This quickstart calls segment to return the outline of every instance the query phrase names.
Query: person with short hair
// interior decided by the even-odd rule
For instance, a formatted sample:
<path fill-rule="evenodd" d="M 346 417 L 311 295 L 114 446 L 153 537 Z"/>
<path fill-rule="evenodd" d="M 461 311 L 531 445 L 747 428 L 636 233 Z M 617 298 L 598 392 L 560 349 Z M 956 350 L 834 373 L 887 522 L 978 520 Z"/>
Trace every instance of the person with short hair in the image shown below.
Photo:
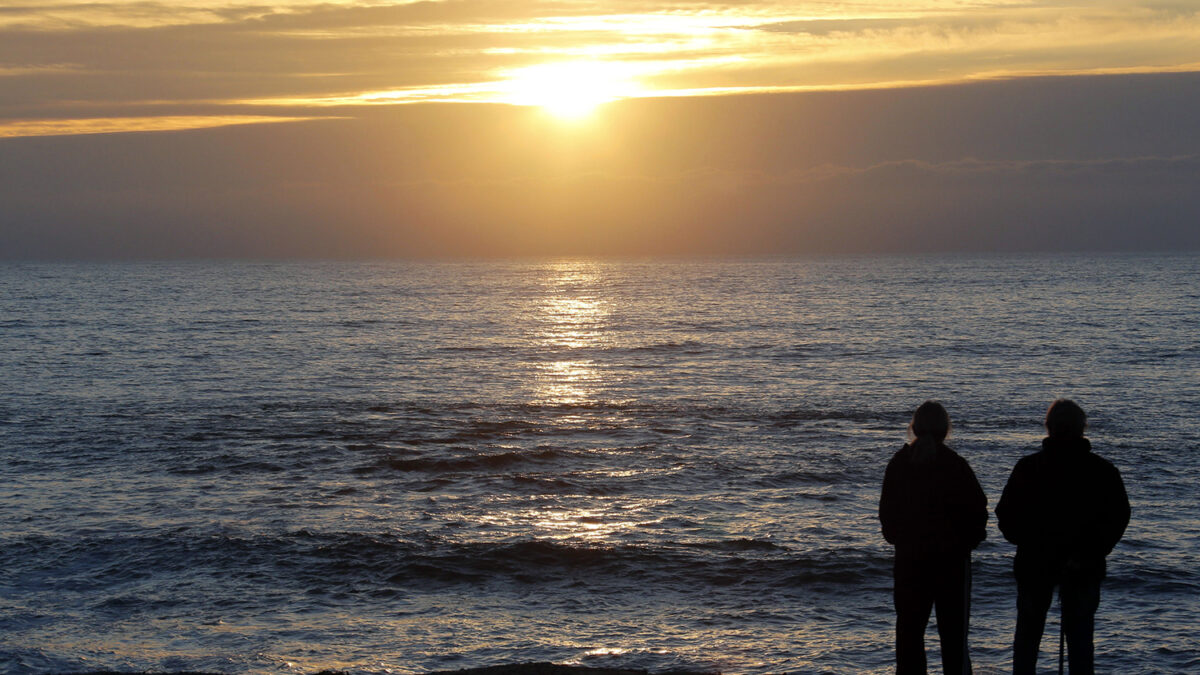
<path fill-rule="evenodd" d="M 1123 535 L 1130 518 L 1130 505 L 1120 473 L 1112 463 L 1092 452 L 1090 441 L 1084 435 L 1088 418 L 1081 407 L 1069 399 L 1058 399 L 1051 404 L 1044 419 L 1047 437 L 1043 439 L 1041 451 L 1021 458 L 1013 470 L 996 510 L 999 527 L 1007 540 L 1018 546 L 1013 566 L 1017 584 L 1017 621 L 1014 639 L 1013 674 L 1020 675 L 1035 673 L 1039 648 L 1054 589 L 1058 589 L 1071 675 L 1094 673 L 1094 617 L 1100 601 L 1100 585 L 1106 574 L 1106 558 Z"/>
<path fill-rule="evenodd" d="M 897 615 L 895 641 L 897 674 L 926 673 L 924 635 L 932 608 L 936 610 L 944 674 L 972 673 L 967 643 L 971 575 L 970 552 L 986 537 L 987 499 L 968 462 L 945 444 L 950 428 L 950 418 L 944 407 L 936 401 L 927 401 L 916 409 L 909 427 L 910 442 L 894 454 L 885 471 L 878 513 L 885 539 L 895 546 L 893 598 Z"/>

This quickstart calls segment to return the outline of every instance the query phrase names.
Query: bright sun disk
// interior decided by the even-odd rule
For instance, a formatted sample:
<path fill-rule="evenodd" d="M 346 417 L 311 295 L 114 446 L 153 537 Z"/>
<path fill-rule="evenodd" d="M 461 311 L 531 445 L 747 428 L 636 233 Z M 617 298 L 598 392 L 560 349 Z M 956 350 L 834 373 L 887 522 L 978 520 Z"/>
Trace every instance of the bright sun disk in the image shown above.
<path fill-rule="evenodd" d="M 588 116 L 598 105 L 636 94 L 638 87 L 626 67 L 615 63 L 586 61 L 543 64 L 510 71 L 503 87 L 505 101 L 517 105 L 539 106 L 559 118 L 576 119 Z"/>

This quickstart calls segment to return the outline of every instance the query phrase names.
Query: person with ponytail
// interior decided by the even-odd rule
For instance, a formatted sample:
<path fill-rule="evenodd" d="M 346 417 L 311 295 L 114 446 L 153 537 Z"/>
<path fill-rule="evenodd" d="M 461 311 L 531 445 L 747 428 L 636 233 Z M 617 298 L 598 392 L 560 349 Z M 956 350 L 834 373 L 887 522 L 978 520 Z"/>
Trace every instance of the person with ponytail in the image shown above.
<path fill-rule="evenodd" d="M 936 610 L 944 673 L 958 675 L 972 672 L 967 642 L 971 576 L 970 553 L 985 538 L 988 513 L 986 497 L 969 463 L 944 443 L 950 432 L 950 418 L 945 408 L 937 401 L 927 401 L 916 409 L 909 427 L 909 441 L 892 457 L 885 471 L 879 507 L 879 514 L 884 538 L 895 547 L 893 596 L 897 615 L 895 644 L 898 675 L 926 672 L 924 636 L 931 610 Z"/>

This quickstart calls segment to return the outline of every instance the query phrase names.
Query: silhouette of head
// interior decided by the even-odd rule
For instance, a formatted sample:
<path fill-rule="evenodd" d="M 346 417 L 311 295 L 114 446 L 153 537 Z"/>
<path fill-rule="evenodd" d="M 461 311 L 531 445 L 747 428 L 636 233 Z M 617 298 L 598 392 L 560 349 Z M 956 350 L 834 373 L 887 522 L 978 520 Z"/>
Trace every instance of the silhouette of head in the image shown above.
<path fill-rule="evenodd" d="M 943 441 L 948 436 L 950 429 L 950 419 L 947 411 L 939 402 L 928 400 L 916 409 L 909 426 L 910 437 L 914 439 L 929 438 L 939 442 Z"/>
<path fill-rule="evenodd" d="M 1052 403 L 1047 411 L 1045 419 L 1045 428 L 1050 437 L 1060 437 L 1075 438 L 1082 437 L 1087 425 L 1087 416 L 1081 407 L 1069 399 L 1057 399 Z"/>

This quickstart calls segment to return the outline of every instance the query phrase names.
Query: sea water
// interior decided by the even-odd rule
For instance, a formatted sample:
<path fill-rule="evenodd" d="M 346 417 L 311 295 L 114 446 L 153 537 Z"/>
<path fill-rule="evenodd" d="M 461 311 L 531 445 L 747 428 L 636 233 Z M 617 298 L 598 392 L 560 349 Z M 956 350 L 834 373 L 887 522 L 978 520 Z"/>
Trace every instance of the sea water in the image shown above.
<path fill-rule="evenodd" d="M 1125 674 L 1200 670 L 1200 514 L 1195 489 L 1200 461 L 1200 256 L 1032 256 L 793 260 L 258 263 L 253 262 L 0 265 L 0 669 L 9 673 L 117 669 L 284 673 L 323 670 L 411 673 L 532 660 L 669 671 L 887 673 L 892 662 L 891 548 L 881 539 L 876 512 L 881 477 L 914 408 L 928 397 L 944 401 L 954 420 L 951 445 L 972 464 L 993 509 L 1014 462 L 1039 447 L 1043 412 L 1054 397 L 1072 397 L 1088 411 L 1094 448 L 1122 470 L 1132 503 L 1132 524 L 1110 559 L 1096 632 L 1099 669 Z M 977 673 L 1006 671 L 1015 616 L 1012 557 L 992 518 L 975 558 L 971 642 Z M 1052 607 L 1041 665 L 1057 665 L 1057 614 Z M 933 620 L 927 643 L 937 666 Z"/>

